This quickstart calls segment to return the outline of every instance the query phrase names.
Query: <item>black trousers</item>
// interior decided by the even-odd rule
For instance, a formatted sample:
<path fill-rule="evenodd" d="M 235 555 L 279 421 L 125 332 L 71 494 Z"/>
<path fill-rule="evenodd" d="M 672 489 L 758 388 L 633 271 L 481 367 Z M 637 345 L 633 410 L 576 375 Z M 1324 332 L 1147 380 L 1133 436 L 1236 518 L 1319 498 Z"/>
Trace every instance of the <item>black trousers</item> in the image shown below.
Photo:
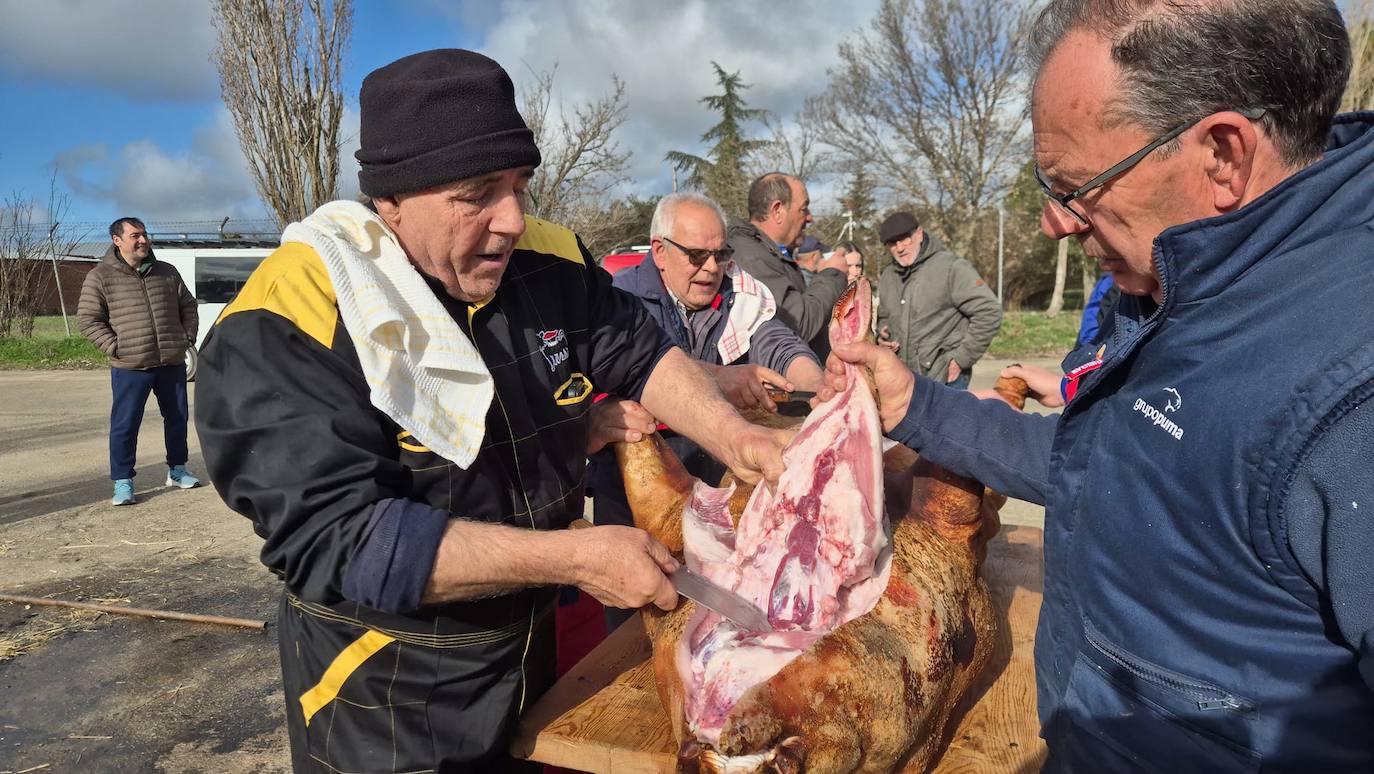
<path fill-rule="evenodd" d="M 552 684 L 555 666 L 554 618 L 549 609 L 535 616 L 533 626 L 505 627 L 482 636 L 436 637 L 431 633 L 372 629 L 334 608 L 310 604 L 286 594 L 281 605 L 278 632 L 293 768 L 297 772 L 480 772 L 538 774 L 543 766 L 510 758 L 507 751 L 522 705 L 528 707 Z"/>

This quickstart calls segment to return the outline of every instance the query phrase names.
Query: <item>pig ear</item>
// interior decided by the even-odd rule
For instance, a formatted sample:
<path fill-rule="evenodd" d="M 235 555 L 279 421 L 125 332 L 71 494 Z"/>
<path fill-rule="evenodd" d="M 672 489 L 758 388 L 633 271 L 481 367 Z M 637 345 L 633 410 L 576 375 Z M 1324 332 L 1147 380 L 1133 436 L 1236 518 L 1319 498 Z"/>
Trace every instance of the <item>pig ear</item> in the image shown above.
<path fill-rule="evenodd" d="M 682 514 L 696 480 L 686 470 L 679 459 L 657 432 L 637 443 L 615 443 L 615 451 L 624 481 L 627 500 L 636 526 L 644 530 L 679 557 L 683 553 Z"/>

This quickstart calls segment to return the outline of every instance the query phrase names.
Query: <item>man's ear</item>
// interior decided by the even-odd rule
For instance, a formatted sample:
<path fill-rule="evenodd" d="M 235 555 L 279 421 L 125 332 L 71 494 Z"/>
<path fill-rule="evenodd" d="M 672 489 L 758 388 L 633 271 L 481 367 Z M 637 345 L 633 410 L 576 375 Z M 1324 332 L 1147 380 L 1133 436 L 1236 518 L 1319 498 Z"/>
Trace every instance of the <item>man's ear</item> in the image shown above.
<path fill-rule="evenodd" d="M 770 206 L 769 212 L 770 220 L 775 223 L 780 224 L 785 220 L 787 207 L 781 200 L 774 200 Z"/>
<path fill-rule="evenodd" d="M 650 243 L 650 252 L 653 258 L 655 266 L 660 270 L 664 269 L 666 265 L 666 258 L 664 254 L 665 247 L 663 241 L 654 238 Z"/>
<path fill-rule="evenodd" d="M 374 197 L 372 201 L 376 209 L 376 212 L 389 227 L 395 230 L 401 220 L 401 213 L 398 199 L 393 196 L 385 196 L 383 197 Z"/>
<path fill-rule="evenodd" d="M 1200 126 L 1202 150 L 1212 205 L 1219 214 L 1233 211 L 1250 199 L 1245 195 L 1254 175 L 1255 161 L 1261 138 L 1252 121 L 1233 111 L 1225 111 L 1205 119 Z"/>

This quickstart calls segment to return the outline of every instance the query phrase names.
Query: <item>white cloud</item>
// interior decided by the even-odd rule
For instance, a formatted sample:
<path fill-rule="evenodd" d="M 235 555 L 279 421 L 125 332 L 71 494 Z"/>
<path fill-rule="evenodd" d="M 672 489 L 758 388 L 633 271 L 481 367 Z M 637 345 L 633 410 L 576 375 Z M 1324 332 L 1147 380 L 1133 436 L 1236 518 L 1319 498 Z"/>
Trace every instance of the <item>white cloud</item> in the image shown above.
<path fill-rule="evenodd" d="M 227 215 L 234 221 L 271 219 L 261 202 L 227 110 L 219 107 L 210 121 L 197 128 L 189 148 L 171 152 L 148 139 L 139 140 L 112 151 L 103 143 L 79 145 L 60 152 L 53 160 L 67 188 L 77 196 L 98 200 L 118 212 L 135 214 L 152 224 L 169 224 L 193 222 L 216 223 Z M 351 198 L 357 195 L 357 163 L 352 154 L 358 147 L 358 114 L 346 106 L 340 128 L 339 198 Z"/>
<path fill-rule="evenodd" d="M 504 65 L 520 88 L 532 82 L 531 74 L 559 64 L 554 95 L 570 106 L 609 92 L 612 72 L 624 79 L 630 116 L 618 135 L 623 146 L 633 152 L 630 191 L 641 194 L 663 193 L 671 186 L 671 170 L 661 159 L 668 150 L 702 151 L 700 137 L 718 118 L 697 100 L 718 91 L 712 60 L 729 72 L 737 71 L 750 87 L 743 96 L 752 107 L 765 108 L 788 120 L 800 109 L 805 98 L 825 90 L 827 68 L 838 62 L 838 44 L 868 22 L 877 8 L 878 0 L 837 3 L 822 1 L 735 3 L 689 0 L 670 4 L 625 0 L 582 0 L 574 4 L 552 0 L 472 0 L 458 13 L 471 20 L 479 12 L 468 6 L 481 6 L 489 19 L 494 5 L 501 9 L 479 49 Z"/>
<path fill-rule="evenodd" d="M 0 28 L 0 71 L 86 86 L 96 86 L 137 99 L 195 101 L 216 95 L 217 77 L 209 58 L 216 42 L 208 3 L 203 0 L 140 0 L 136 3 L 104 0 L 44 0 L 40 2 L 7 2 Z"/>
<path fill-rule="evenodd" d="M 237 219 L 262 217 L 262 208 L 227 112 L 220 108 L 209 122 L 197 128 L 190 145 L 185 150 L 167 151 L 149 139 L 137 140 L 112 151 L 103 144 L 82 145 L 60 152 L 54 160 L 68 188 L 78 196 L 101 199 L 119 213 L 134 214 L 152 223 L 174 223 L 188 221 L 217 221 L 227 215 Z"/>

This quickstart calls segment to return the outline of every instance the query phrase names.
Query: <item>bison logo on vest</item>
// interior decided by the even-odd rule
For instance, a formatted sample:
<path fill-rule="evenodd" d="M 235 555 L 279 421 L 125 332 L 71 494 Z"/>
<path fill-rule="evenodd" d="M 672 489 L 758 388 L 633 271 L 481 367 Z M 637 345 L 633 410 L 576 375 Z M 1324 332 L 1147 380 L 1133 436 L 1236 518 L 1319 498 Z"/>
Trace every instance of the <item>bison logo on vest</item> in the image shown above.
<path fill-rule="evenodd" d="M 569 357 L 569 352 L 565 332 L 562 328 L 538 332 L 541 351 L 549 365 L 551 372 L 555 371 L 559 365 L 567 361 Z"/>

